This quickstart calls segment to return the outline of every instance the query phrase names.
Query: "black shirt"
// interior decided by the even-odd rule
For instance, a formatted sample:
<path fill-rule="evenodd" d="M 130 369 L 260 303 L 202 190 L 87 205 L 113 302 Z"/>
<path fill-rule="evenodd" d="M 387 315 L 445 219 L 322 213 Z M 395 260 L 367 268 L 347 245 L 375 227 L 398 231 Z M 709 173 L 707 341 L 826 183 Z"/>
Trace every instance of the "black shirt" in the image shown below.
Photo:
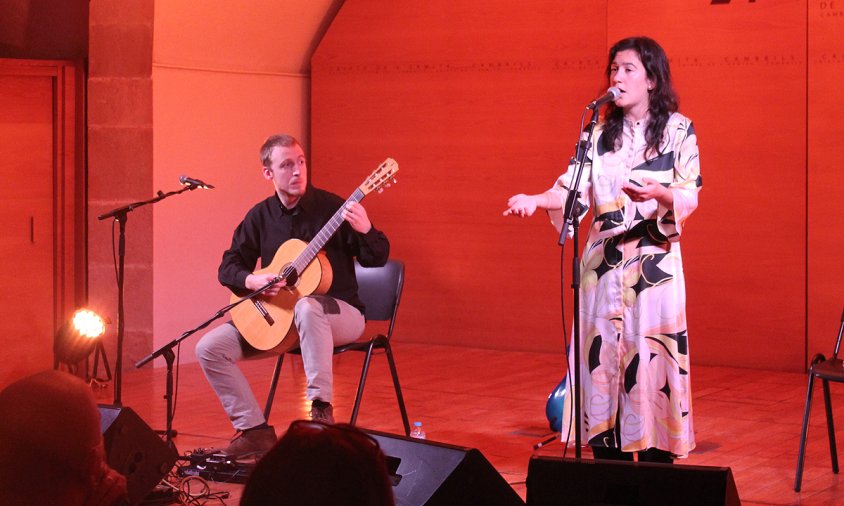
<path fill-rule="evenodd" d="M 309 243 L 343 204 L 345 200 L 334 194 L 309 185 L 296 206 L 291 209 L 285 208 L 276 194 L 255 205 L 246 215 L 234 232 L 230 248 L 224 252 L 218 272 L 218 280 L 235 293 L 242 295 L 249 292 L 245 287 L 245 280 L 256 268 L 257 259 L 261 259 L 261 266 L 270 265 L 280 245 L 289 239 L 299 239 Z M 355 256 L 361 265 L 368 267 L 384 266 L 389 256 L 389 243 L 385 235 L 374 227 L 366 234 L 357 233 L 345 220 L 323 248 L 331 265 L 333 276 L 332 283 L 327 294 L 355 306 L 363 312 L 364 306 L 357 293 L 357 283 L 354 270 Z"/>

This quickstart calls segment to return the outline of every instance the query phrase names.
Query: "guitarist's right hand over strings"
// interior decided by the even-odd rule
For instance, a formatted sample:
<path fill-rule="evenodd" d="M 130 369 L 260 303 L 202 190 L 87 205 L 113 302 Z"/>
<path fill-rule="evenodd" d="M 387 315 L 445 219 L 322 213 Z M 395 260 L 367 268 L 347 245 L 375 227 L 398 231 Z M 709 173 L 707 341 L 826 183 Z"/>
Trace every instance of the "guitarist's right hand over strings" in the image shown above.
<path fill-rule="evenodd" d="M 276 279 L 276 275 L 272 273 L 265 273 L 261 274 L 251 274 L 246 277 L 245 282 L 246 288 L 252 291 L 256 291 Z M 261 295 L 268 297 L 272 297 L 278 294 L 281 289 L 286 285 L 286 280 L 280 278 L 277 282 L 265 290 Z"/>

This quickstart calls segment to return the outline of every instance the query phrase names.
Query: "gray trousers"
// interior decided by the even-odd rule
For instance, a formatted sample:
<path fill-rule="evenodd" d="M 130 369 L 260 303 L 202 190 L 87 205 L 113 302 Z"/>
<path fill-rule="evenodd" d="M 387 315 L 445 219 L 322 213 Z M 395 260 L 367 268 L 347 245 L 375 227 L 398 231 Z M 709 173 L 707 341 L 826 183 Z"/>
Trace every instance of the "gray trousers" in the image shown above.
<path fill-rule="evenodd" d="M 318 295 L 301 298 L 296 304 L 294 310 L 294 321 L 300 337 L 299 341 L 307 383 L 306 396 L 308 400 L 319 399 L 326 402 L 333 402 L 333 347 L 357 340 L 362 335 L 366 320 L 357 308 L 332 297 Z M 243 430 L 265 423 L 263 409 L 258 403 L 247 380 L 236 363 L 240 360 L 265 357 L 271 354 L 253 349 L 244 340 L 233 324 L 228 323 L 219 326 L 205 334 L 196 345 L 196 357 L 209 383 L 216 393 L 236 430 Z"/>

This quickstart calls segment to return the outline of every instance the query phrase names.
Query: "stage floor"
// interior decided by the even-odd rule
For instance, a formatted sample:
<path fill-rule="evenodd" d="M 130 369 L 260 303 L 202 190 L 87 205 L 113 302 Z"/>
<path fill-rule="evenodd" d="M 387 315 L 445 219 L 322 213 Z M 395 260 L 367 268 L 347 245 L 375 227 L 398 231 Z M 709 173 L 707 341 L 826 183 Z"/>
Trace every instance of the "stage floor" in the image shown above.
<path fill-rule="evenodd" d="M 523 499 L 526 493 L 525 480 L 531 454 L 563 456 L 563 445 L 556 441 L 535 452 L 533 446 L 551 434 L 545 414 L 546 399 L 559 382 L 564 371 L 562 354 L 511 352 L 455 347 L 394 343 L 394 352 L 410 421 L 422 420 L 429 440 L 478 449 Z M 731 467 L 742 504 L 788 505 L 792 504 L 819 505 L 844 504 L 844 487 L 831 469 L 820 383 L 816 385 L 801 493 L 793 492 L 797 453 L 807 385 L 805 374 L 697 365 L 692 363 L 693 409 L 697 448 L 679 464 Z M 195 362 L 179 367 L 174 443 L 181 454 L 197 448 L 225 445 L 234 432 L 215 395 Z M 385 357 L 376 355 L 373 359 L 357 425 L 363 428 L 396 434 L 404 433 Z M 165 428 L 165 369 L 160 358 L 156 368 L 126 369 L 123 376 L 122 403 L 139 414 L 153 429 Z M 307 417 L 309 403 L 304 400 L 304 376 L 300 357 L 286 357 L 270 421 L 281 435 L 292 419 Z M 335 357 L 335 417 L 339 422 L 350 417 L 363 354 L 348 353 Z M 271 358 L 241 363 L 259 401 L 265 399 L 275 361 Z M 226 504 L 238 505 L 242 485 L 210 482 L 212 490 L 230 492 Z M 844 413 L 844 386 L 832 385 L 834 407 L 839 421 Z M 113 395 L 110 383 L 97 394 L 101 402 L 109 403 Z M 591 453 L 584 449 L 583 458 L 591 458 Z M 575 456 L 570 446 L 567 456 Z"/>

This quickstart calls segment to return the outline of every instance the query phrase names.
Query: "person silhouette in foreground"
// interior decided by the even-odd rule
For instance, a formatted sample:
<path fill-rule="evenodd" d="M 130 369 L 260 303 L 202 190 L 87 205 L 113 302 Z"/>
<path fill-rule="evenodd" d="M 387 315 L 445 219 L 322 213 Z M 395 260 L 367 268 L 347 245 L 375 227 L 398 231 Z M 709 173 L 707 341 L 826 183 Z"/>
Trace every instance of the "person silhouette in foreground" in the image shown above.
<path fill-rule="evenodd" d="M 63 372 L 47 370 L 14 382 L 0 392 L 0 504 L 11 505 L 113 506 L 127 504 L 127 485 L 125 477 L 107 465 L 104 444 L 100 428 L 100 416 L 93 393 L 88 385 L 79 378 Z"/>
<path fill-rule="evenodd" d="M 332 425 L 317 421 L 295 420 L 274 447 L 258 462 L 245 487 L 241 500 L 241 506 L 254 506 L 272 504 L 363 506 L 393 506 L 395 502 L 385 456 L 375 439 L 351 425 L 342 423 Z"/>

